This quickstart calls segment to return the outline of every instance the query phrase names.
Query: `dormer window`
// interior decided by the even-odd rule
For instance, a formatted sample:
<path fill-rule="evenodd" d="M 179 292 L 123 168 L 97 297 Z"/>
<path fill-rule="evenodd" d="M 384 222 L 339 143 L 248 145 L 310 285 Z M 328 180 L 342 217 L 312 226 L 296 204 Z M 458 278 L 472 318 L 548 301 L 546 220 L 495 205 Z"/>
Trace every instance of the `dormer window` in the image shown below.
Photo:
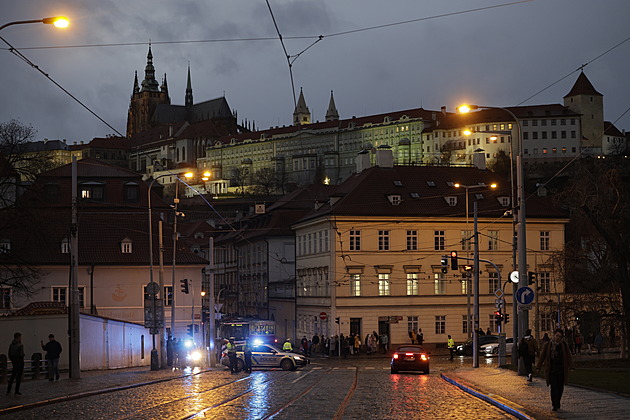
<path fill-rule="evenodd" d="M 61 252 L 62 254 L 66 254 L 70 253 L 70 244 L 68 238 L 64 238 L 61 242 Z"/>
<path fill-rule="evenodd" d="M 198 232 L 194 234 L 194 238 L 199 239 L 203 239 L 204 237 L 204 233 L 202 232 Z"/>
<path fill-rule="evenodd" d="M 484 195 L 481 193 L 475 193 L 475 196 L 476 200 L 481 200 L 485 199 Z"/>
<path fill-rule="evenodd" d="M 455 196 L 445 196 L 444 198 L 449 206 L 453 207 L 457 205 L 457 197 Z"/>
<path fill-rule="evenodd" d="M 509 196 L 502 196 L 497 198 L 502 207 L 509 207 L 510 205 L 511 200 Z"/>
<path fill-rule="evenodd" d="M 11 241 L 8 239 L 3 239 L 1 240 L 0 241 L 0 253 L 9 253 L 11 249 Z"/>
<path fill-rule="evenodd" d="M 132 253 L 132 241 L 128 238 L 126 238 L 122 240 L 120 244 L 122 253 L 128 254 Z"/>
<path fill-rule="evenodd" d="M 139 198 L 139 187 L 138 183 L 134 182 L 128 182 L 124 184 L 124 201 L 129 202 L 137 202 Z"/>
<path fill-rule="evenodd" d="M 396 187 L 402 187 L 403 185 L 401 181 L 399 180 L 394 180 L 393 182 Z"/>
<path fill-rule="evenodd" d="M 428 187 L 435 187 L 436 185 L 434 181 L 426 181 Z"/>
<path fill-rule="evenodd" d="M 420 197 L 419 193 L 415 192 L 411 192 L 410 194 L 411 198 L 418 199 Z"/>
<path fill-rule="evenodd" d="M 401 195 L 394 194 L 388 196 L 388 199 L 392 205 L 400 205 L 401 201 Z"/>
<path fill-rule="evenodd" d="M 83 200 L 87 200 L 104 201 L 104 184 L 99 182 L 84 182 L 79 187 L 79 198 Z"/>

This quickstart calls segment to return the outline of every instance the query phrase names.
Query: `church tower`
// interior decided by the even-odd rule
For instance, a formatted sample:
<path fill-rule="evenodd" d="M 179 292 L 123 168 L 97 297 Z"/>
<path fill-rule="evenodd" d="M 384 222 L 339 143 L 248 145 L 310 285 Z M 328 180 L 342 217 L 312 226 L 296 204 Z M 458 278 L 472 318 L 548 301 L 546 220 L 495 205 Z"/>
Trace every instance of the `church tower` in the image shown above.
<path fill-rule="evenodd" d="M 603 102 L 603 95 L 597 92 L 585 74 L 581 72 L 575 83 L 569 93 L 564 96 L 564 105 L 572 111 L 581 114 L 581 123 L 582 147 L 588 147 L 601 148 L 604 129 Z"/>
<path fill-rule="evenodd" d="M 311 123 L 311 115 L 309 110 L 306 105 L 303 93 L 301 87 L 299 99 L 293 114 L 293 121 L 294 125 L 303 125 Z"/>
<path fill-rule="evenodd" d="M 158 104 L 170 104 L 170 99 L 168 93 L 167 82 L 165 73 L 161 89 L 158 82 L 155 78 L 155 69 L 153 65 L 153 57 L 150 43 L 147 58 L 147 63 L 145 67 L 145 76 L 140 86 L 138 84 L 137 72 L 135 73 L 133 91 L 130 102 L 128 114 L 127 127 L 127 137 L 129 138 L 138 133 L 146 130 L 152 127 L 151 122 L 151 118 Z"/>
<path fill-rule="evenodd" d="M 339 114 L 336 107 L 333 95 L 333 91 L 331 89 L 331 92 L 329 104 L 327 112 L 325 117 L 326 121 L 335 121 L 339 120 Z"/>

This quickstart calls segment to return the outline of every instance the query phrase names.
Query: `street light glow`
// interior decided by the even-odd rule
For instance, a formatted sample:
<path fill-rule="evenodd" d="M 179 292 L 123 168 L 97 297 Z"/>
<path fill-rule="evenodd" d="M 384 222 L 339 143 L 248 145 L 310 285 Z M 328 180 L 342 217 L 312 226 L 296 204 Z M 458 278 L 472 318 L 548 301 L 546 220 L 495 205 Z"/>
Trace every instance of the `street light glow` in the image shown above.
<path fill-rule="evenodd" d="M 41 21 L 45 24 L 51 24 L 58 28 L 67 28 L 69 25 L 69 21 L 66 17 L 62 16 L 56 16 L 58 17 L 53 17 L 45 18 Z"/>
<path fill-rule="evenodd" d="M 460 113 L 468 113 L 479 108 L 478 107 L 477 105 L 466 105 L 466 104 L 458 107 L 457 110 Z"/>

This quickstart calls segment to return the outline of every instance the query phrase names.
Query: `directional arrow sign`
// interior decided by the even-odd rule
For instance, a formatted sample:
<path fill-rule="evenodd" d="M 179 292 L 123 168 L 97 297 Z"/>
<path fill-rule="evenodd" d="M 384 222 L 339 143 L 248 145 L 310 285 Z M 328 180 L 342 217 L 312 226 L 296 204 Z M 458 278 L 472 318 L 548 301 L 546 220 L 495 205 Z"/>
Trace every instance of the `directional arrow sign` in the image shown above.
<path fill-rule="evenodd" d="M 517 302 L 523 305 L 528 305 L 532 303 L 534 299 L 535 294 L 533 290 L 529 287 L 522 287 L 517 290 L 516 295 Z"/>

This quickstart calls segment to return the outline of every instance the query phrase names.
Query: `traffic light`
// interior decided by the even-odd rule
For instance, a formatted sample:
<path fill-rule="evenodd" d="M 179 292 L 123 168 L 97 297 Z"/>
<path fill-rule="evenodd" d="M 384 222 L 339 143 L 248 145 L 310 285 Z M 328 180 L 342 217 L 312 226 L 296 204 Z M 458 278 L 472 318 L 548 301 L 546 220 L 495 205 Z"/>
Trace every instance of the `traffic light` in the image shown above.
<path fill-rule="evenodd" d="M 188 279 L 181 279 L 180 281 L 181 285 L 181 289 L 182 293 L 187 294 L 189 294 L 189 288 Z"/>
<path fill-rule="evenodd" d="M 507 312 L 504 316 L 504 320 L 505 324 L 509 323 L 509 315 Z"/>
<path fill-rule="evenodd" d="M 442 256 L 441 261 L 441 272 L 443 273 L 447 273 L 448 269 L 448 261 L 447 256 Z"/>
<path fill-rule="evenodd" d="M 188 324 L 187 327 L 187 331 L 188 335 L 192 336 L 193 334 L 193 326 L 192 324 Z"/>
<path fill-rule="evenodd" d="M 464 271 L 469 272 L 473 270 L 473 266 L 471 265 L 465 265 L 463 266 L 464 270 Z"/>
<path fill-rule="evenodd" d="M 453 270 L 457 270 L 458 268 L 458 264 L 457 251 L 451 251 L 450 255 L 451 259 L 451 269 Z"/>
<path fill-rule="evenodd" d="M 494 314 L 495 318 L 495 322 L 500 323 L 502 322 L 502 315 L 500 311 L 495 311 Z"/>
<path fill-rule="evenodd" d="M 528 272 L 528 285 L 534 284 L 537 278 L 537 273 L 535 272 L 530 272 L 532 271 Z"/>

